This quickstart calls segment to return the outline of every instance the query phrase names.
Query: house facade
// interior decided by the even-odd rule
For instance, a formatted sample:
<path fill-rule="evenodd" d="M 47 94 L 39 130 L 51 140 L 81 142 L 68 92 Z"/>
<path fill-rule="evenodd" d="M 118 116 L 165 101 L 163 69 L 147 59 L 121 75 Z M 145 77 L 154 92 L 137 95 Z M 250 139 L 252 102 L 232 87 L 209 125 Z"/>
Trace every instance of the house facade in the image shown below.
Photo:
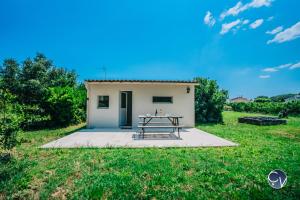
<path fill-rule="evenodd" d="M 86 80 L 85 84 L 87 91 L 87 124 L 88 128 L 137 128 L 139 120 L 138 116 L 150 114 L 153 115 L 173 115 L 182 116 L 180 123 L 186 127 L 193 127 L 195 124 L 195 113 L 194 88 L 197 83 L 193 81 L 171 81 L 127 80 Z"/>

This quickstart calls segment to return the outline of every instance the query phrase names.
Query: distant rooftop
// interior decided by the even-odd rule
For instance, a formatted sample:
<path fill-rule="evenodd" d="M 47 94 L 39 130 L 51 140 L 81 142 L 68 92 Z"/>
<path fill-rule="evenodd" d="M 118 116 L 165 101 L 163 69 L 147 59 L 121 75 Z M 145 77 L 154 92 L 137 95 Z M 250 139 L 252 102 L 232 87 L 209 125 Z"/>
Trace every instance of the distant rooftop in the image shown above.
<path fill-rule="evenodd" d="M 237 97 L 233 98 L 230 100 L 243 99 L 247 99 L 248 101 L 248 99 L 242 96 Z"/>
<path fill-rule="evenodd" d="M 105 83 L 109 82 L 114 83 L 182 83 L 195 84 L 199 83 L 196 81 L 180 80 L 119 80 L 103 79 L 91 80 L 87 79 L 89 80 L 85 80 L 85 82 L 90 82 L 88 83 L 95 82 L 101 82 Z"/>

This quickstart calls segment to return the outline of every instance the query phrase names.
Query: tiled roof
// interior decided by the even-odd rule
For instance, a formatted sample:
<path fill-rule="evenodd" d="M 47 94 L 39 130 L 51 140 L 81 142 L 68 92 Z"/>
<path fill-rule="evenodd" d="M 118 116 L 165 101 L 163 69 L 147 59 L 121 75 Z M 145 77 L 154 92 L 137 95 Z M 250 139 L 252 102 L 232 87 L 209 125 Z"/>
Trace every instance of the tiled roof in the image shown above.
<path fill-rule="evenodd" d="M 230 100 L 242 99 L 249 100 L 247 98 L 241 97 L 235 97 L 237 98 L 233 98 Z"/>
<path fill-rule="evenodd" d="M 186 83 L 197 84 L 197 81 L 180 80 L 117 80 L 103 79 L 99 79 L 97 80 L 85 80 L 85 82 L 116 82 L 121 83 L 125 82 L 138 83 Z"/>

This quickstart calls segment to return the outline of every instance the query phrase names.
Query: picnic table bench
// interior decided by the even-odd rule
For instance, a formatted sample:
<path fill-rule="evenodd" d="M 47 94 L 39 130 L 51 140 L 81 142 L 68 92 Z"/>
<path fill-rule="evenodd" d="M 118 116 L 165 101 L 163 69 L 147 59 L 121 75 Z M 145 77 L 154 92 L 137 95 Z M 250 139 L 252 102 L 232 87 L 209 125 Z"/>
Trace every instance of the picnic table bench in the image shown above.
<path fill-rule="evenodd" d="M 180 137 L 180 129 L 184 128 L 182 127 L 184 126 L 179 124 L 179 119 L 184 117 L 180 116 L 170 115 L 140 115 L 138 117 L 143 120 L 141 121 L 143 122 L 139 122 L 138 128 L 142 129 L 141 133 L 144 138 L 145 130 L 145 129 L 150 128 L 148 129 L 155 128 L 172 128 L 174 133 L 177 129 L 179 139 Z M 162 119 L 167 119 L 170 121 L 168 122 L 163 122 L 151 121 L 154 119 L 159 119 L 164 120 Z"/>

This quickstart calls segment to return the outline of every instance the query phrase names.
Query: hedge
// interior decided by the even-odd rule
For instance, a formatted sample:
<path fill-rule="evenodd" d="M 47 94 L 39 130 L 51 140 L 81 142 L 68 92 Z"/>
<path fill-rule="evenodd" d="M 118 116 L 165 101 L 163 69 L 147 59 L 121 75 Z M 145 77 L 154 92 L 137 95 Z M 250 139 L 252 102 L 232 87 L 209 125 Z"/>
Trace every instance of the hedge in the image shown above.
<path fill-rule="evenodd" d="M 290 115 L 300 115 L 300 101 L 294 101 L 285 103 L 277 102 L 250 102 L 244 103 L 246 102 L 234 103 L 230 103 L 227 105 L 231 107 L 233 111 L 242 112 L 250 112 L 257 113 L 272 114 L 277 115 L 282 111 L 286 110 Z"/>

